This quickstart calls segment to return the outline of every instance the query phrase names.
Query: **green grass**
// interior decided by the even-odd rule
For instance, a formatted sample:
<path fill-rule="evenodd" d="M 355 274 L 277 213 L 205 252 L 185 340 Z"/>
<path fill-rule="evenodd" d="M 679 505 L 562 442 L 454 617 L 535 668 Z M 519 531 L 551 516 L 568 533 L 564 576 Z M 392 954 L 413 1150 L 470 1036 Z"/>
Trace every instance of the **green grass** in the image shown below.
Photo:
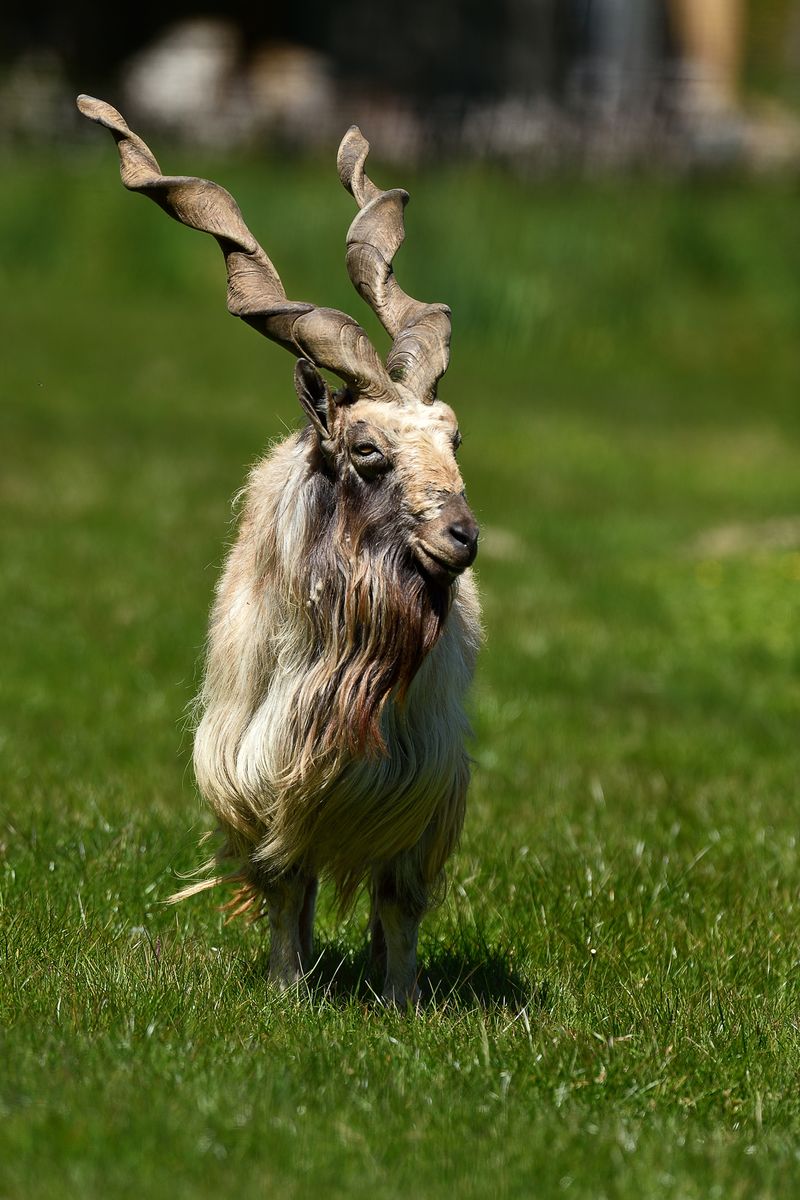
<path fill-rule="evenodd" d="M 800 513 L 797 187 L 790 184 L 549 183 L 526 188 L 497 175 L 453 171 L 410 180 L 409 237 L 397 270 L 408 290 L 454 305 L 453 365 L 441 392 L 460 415 L 470 498 L 486 530 L 479 561 L 488 635 L 473 699 L 475 772 L 468 821 L 446 905 L 426 921 L 420 945 L 430 1001 L 416 1020 L 374 1007 L 363 980 L 363 913 L 342 927 L 322 902 L 320 969 L 307 997 L 282 999 L 267 993 L 263 933 L 223 924 L 213 896 L 165 909 L 177 872 L 192 867 L 205 818 L 192 790 L 185 713 L 196 683 L 210 595 L 231 530 L 229 501 L 260 449 L 298 421 L 288 356 L 226 317 L 219 251 L 119 188 L 110 144 L 75 161 L 7 161 L 0 203 L 5 320 L 2 410 L 0 924 L 0 1197 L 423 1196 L 785 1197 L 800 1192 L 800 866 L 798 862 Z M 327 167 L 204 163 L 174 152 L 164 164 L 218 175 L 235 193 L 294 295 L 349 308 L 375 328 L 347 283 L 341 253 L 351 205 Z"/>

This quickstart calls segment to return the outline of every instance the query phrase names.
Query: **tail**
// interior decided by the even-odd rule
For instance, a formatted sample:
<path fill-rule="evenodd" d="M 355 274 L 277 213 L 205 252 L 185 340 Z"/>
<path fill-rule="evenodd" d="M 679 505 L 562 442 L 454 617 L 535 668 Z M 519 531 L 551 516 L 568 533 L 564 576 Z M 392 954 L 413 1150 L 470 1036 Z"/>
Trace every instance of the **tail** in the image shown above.
<path fill-rule="evenodd" d="M 264 916 L 264 897 L 262 891 L 249 879 L 242 870 L 222 875 L 215 875 L 199 880 L 180 889 L 165 899 L 164 904 L 173 905 L 200 893 L 221 885 L 238 884 L 232 896 L 225 902 L 219 906 L 219 910 L 227 914 L 225 920 L 226 924 L 239 917 L 243 917 L 248 923 L 252 923 Z M 199 870 L 206 870 L 210 864 L 206 863 Z"/>
<path fill-rule="evenodd" d="M 173 905 L 201 893 L 223 885 L 237 885 L 232 897 L 218 907 L 227 914 L 226 923 L 241 915 L 250 922 L 258 920 L 263 913 L 263 893 L 246 869 L 241 866 L 232 871 L 221 873 L 217 870 L 221 864 L 232 859 L 241 862 L 242 855 L 232 847 L 228 838 L 224 837 L 213 855 L 184 877 L 193 880 L 166 898 L 164 903 Z M 208 831 L 200 837 L 200 845 L 215 836 L 213 831 Z"/>

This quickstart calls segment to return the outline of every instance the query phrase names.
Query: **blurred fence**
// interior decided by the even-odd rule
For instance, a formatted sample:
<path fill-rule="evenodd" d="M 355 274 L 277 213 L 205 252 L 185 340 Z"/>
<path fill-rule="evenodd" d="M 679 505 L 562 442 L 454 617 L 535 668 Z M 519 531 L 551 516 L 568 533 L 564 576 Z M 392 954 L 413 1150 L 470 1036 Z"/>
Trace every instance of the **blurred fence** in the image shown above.
<path fill-rule="evenodd" d="M 21 10 L 3 17 L 0 135 L 6 144 L 78 134 L 72 96 L 78 89 L 108 95 L 133 119 L 180 138 L 217 148 L 259 146 L 271 142 L 301 149 L 330 144 L 353 119 L 365 126 L 385 157 L 409 161 L 446 155 L 504 161 L 533 169 L 576 162 L 599 166 L 638 163 L 774 166 L 800 160 L 800 0 L 500 0 L 493 6 L 467 0 L 408 0 L 401 11 L 366 0 L 346 0 L 328 7 L 313 0 L 298 13 L 266 13 L 247 4 L 228 4 L 222 17 L 175 4 L 168 12 L 142 2 L 121 35 L 118 25 L 105 30 L 90 7 L 69 12 L 47 2 L 32 15 Z"/>

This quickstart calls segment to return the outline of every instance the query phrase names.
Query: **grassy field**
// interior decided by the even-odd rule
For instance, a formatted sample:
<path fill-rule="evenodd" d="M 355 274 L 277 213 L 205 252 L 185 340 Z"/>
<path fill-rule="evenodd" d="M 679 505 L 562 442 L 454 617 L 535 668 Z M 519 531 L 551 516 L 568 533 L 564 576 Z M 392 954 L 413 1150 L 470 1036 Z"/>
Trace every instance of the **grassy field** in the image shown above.
<path fill-rule="evenodd" d="M 259 450 L 298 422 L 289 357 L 225 315 L 223 267 L 214 243 L 182 229 L 118 185 L 113 147 L 102 140 L 76 159 L 6 161 L 0 215 L 6 320 L 2 403 L 0 921 L 0 1198 L 350 1196 L 784 1197 L 800 1193 L 800 866 L 798 862 L 800 503 L 800 252 L 797 186 L 644 182 L 518 184 L 496 175 L 452 171 L 416 179 L 398 272 L 408 290 L 454 306 L 453 364 L 441 393 L 460 413 L 469 496 L 485 530 L 479 563 L 488 634 L 473 699 L 475 772 L 468 821 L 446 904 L 425 923 L 420 952 L 431 1000 L 417 1019 L 374 1007 L 362 978 L 364 912 L 342 927 L 322 900 L 319 975 L 301 999 L 268 994 L 262 933 L 223 923 L 213 895 L 165 909 L 177 872 L 191 868 L 206 819 L 192 789 L 185 711 L 195 689 L 211 590 L 231 531 L 230 499 Z M 202 162 L 174 153 L 164 165 L 215 174 L 233 190 L 294 296 L 349 308 L 374 330 L 343 272 L 343 236 L 352 211 L 332 168 Z"/>

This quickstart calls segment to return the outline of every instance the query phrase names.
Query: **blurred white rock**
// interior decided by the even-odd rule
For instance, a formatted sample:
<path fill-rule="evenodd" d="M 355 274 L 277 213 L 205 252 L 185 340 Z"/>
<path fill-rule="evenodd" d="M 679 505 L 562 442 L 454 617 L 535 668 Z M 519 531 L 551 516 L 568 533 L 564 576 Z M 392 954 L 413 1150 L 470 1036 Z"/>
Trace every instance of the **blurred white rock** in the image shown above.
<path fill-rule="evenodd" d="M 161 126 L 192 142 L 210 145 L 225 145 L 242 132 L 248 132 L 252 122 L 243 90 L 237 82 L 241 55 L 241 37 L 235 25 L 225 19 L 204 17 L 184 20 L 168 27 L 124 65 L 120 76 L 125 106 L 132 115 L 151 126 Z"/>

